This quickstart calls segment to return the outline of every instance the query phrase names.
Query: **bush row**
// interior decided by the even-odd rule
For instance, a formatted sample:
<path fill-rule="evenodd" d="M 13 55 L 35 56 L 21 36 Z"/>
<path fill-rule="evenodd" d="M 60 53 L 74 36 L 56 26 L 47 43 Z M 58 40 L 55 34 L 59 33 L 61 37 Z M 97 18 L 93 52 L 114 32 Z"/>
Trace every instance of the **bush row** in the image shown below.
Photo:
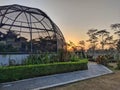
<path fill-rule="evenodd" d="M 0 67 L 0 83 L 5 82 L 19 80 L 29 78 L 41 76 L 53 74 L 68 72 L 80 70 L 84 70 L 87 69 L 87 62 L 89 62 L 85 59 L 83 60 L 81 60 L 77 62 L 62 62 L 47 64 L 40 64 L 32 65 L 16 66 Z"/>

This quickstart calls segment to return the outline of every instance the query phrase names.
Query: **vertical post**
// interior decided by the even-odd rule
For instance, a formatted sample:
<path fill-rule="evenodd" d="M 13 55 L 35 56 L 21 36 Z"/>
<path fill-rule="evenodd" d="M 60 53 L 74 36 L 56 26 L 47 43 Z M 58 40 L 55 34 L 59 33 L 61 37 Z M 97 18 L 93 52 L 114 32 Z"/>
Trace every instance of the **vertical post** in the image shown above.
<path fill-rule="evenodd" d="M 30 23 L 29 21 L 30 29 L 30 40 L 31 52 L 32 54 L 33 50 L 32 39 L 32 24 L 31 19 L 31 15 L 29 13 L 30 19 Z"/>
<path fill-rule="evenodd" d="M 31 54 L 33 52 L 32 45 L 32 29 L 30 29 L 30 42 Z"/>

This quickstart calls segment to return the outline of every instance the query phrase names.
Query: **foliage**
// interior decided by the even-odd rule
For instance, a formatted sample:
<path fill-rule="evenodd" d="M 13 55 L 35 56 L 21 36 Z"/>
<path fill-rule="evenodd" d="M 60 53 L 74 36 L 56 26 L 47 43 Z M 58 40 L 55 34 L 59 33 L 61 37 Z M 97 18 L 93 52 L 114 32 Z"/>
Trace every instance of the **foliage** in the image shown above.
<path fill-rule="evenodd" d="M 120 40 L 119 40 L 116 45 L 118 47 L 116 47 L 119 53 L 120 53 Z"/>
<path fill-rule="evenodd" d="M 70 60 L 66 60 L 66 55 L 67 55 L 65 51 L 63 50 L 59 50 L 56 55 L 56 53 L 46 53 L 36 54 L 32 54 L 29 56 L 24 60 L 23 60 L 22 64 L 28 65 L 31 64 L 44 64 L 48 63 L 59 62 L 68 61 Z"/>
<path fill-rule="evenodd" d="M 79 44 L 80 50 L 85 50 L 85 42 L 86 41 L 82 40 L 78 42 L 80 43 Z"/>
<path fill-rule="evenodd" d="M 102 30 L 97 31 L 97 33 L 95 33 L 101 37 L 101 39 L 100 43 L 102 47 L 102 51 L 104 49 L 105 41 L 105 37 L 109 37 L 108 36 L 110 32 L 106 31 L 106 29 Z"/>
<path fill-rule="evenodd" d="M 75 62 L 75 61 L 79 61 L 79 57 L 75 54 L 71 54 L 70 59 L 70 61 Z"/>
<path fill-rule="evenodd" d="M 111 28 L 115 30 L 115 33 L 113 33 L 118 35 L 118 41 L 116 45 L 116 48 L 118 52 L 117 53 L 116 60 L 117 58 L 117 68 L 120 69 L 120 23 L 115 23 L 117 24 L 113 24 L 112 23 Z"/>
<path fill-rule="evenodd" d="M 86 57 L 84 52 L 83 51 L 79 52 L 77 51 L 75 52 L 67 52 L 66 55 L 66 61 L 68 61 L 75 62 L 80 60 L 81 59 L 85 59 Z"/>
<path fill-rule="evenodd" d="M 116 47 L 118 52 L 117 55 L 117 68 L 120 69 L 120 39 L 116 45 L 118 47 Z"/>
<path fill-rule="evenodd" d="M 90 40 L 86 40 L 92 44 L 95 44 L 97 42 L 98 38 L 96 36 L 97 29 L 90 29 L 90 31 L 89 29 L 87 33 L 90 38 L 88 39 Z"/>
<path fill-rule="evenodd" d="M 120 69 L 120 53 L 117 53 L 116 57 L 117 61 L 117 69 Z"/>
<path fill-rule="evenodd" d="M 117 34 L 120 40 L 120 23 L 115 23 L 117 24 L 113 24 L 112 23 L 111 28 L 115 30 L 115 33 L 113 34 Z"/>
<path fill-rule="evenodd" d="M 66 57 L 67 53 L 67 51 L 62 49 L 59 49 L 57 53 L 57 60 L 63 62 L 64 61 L 68 61 L 70 60 L 66 60 L 67 55 Z"/>
<path fill-rule="evenodd" d="M 8 45 L 0 44 L 0 52 L 17 52 L 18 50 L 11 45 Z"/>
<path fill-rule="evenodd" d="M 105 39 L 105 45 L 106 45 L 110 48 L 108 49 L 112 49 L 115 48 L 117 40 L 114 40 L 113 38 L 113 34 L 112 36 L 108 35 Z"/>
<path fill-rule="evenodd" d="M 97 29 L 90 29 L 90 31 L 89 29 L 87 33 L 89 37 L 89 41 L 88 39 L 87 42 L 90 42 L 91 46 L 90 44 L 90 48 L 92 49 L 92 53 L 94 56 L 94 52 L 97 45 L 98 39 L 96 35 Z"/>
<path fill-rule="evenodd" d="M 108 66 L 108 62 L 109 56 L 105 55 L 101 55 L 97 57 L 96 60 L 97 63 L 100 64 L 107 66 Z"/>
<path fill-rule="evenodd" d="M 57 54 L 53 54 L 43 53 L 41 54 L 33 54 L 29 56 L 24 60 L 23 60 L 22 64 L 28 65 L 31 64 L 44 64 L 49 63 L 58 62 L 59 61 L 58 58 Z"/>
<path fill-rule="evenodd" d="M 92 55 L 87 55 L 88 60 L 91 61 L 95 61 L 95 60 Z"/>
<path fill-rule="evenodd" d="M 15 66 L 16 65 L 16 61 L 12 59 L 10 59 L 9 62 L 9 66 Z"/>
<path fill-rule="evenodd" d="M 117 69 L 120 69 L 120 60 L 118 60 L 117 63 Z"/>
<path fill-rule="evenodd" d="M 70 49 L 72 50 L 70 51 L 76 51 L 77 49 L 75 44 L 73 43 L 75 42 L 70 41 L 67 43 L 67 47 Z"/>
<path fill-rule="evenodd" d="M 87 65 L 88 61 L 85 59 L 81 60 L 77 61 L 79 62 L 62 62 L 47 64 L 39 64 L 31 65 L 17 66 L 1 67 L 0 68 L 0 83 L 5 82 L 17 80 L 28 78 L 36 77 L 46 75 L 61 73 L 74 71 L 79 70 L 84 70 L 88 68 Z"/>

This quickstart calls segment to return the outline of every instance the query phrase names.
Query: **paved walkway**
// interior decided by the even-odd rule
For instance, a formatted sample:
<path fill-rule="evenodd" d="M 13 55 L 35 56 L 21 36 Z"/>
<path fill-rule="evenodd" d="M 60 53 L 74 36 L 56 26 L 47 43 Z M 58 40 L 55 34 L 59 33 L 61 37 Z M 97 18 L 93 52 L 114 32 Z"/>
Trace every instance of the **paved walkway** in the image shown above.
<path fill-rule="evenodd" d="M 78 81 L 87 79 L 103 75 L 112 73 L 112 71 L 105 67 L 106 66 L 96 64 L 94 63 L 89 63 L 88 66 L 89 69 L 88 70 L 78 71 L 66 73 L 53 75 L 46 76 L 40 77 L 29 79 L 28 79 L 17 81 L 6 83 L 4 83 L 0 84 L 0 90 L 38 90 L 47 88 L 57 86 L 66 84 Z"/>

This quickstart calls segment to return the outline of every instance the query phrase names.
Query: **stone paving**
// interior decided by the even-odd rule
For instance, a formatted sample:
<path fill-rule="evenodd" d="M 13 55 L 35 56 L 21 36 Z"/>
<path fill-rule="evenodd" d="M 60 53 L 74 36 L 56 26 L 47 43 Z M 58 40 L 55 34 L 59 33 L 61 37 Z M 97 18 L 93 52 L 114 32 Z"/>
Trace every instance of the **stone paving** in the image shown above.
<path fill-rule="evenodd" d="M 88 63 L 88 70 L 78 71 L 66 73 L 60 74 L 51 75 L 47 76 L 39 77 L 28 79 L 26 79 L 18 81 L 11 82 L 5 83 L 1 83 L 0 86 L 0 90 L 37 90 L 44 89 L 52 87 L 66 84 L 78 81 L 87 79 L 103 75 L 113 73 L 113 72 L 104 66 L 103 65 L 99 65 L 95 63 Z"/>

